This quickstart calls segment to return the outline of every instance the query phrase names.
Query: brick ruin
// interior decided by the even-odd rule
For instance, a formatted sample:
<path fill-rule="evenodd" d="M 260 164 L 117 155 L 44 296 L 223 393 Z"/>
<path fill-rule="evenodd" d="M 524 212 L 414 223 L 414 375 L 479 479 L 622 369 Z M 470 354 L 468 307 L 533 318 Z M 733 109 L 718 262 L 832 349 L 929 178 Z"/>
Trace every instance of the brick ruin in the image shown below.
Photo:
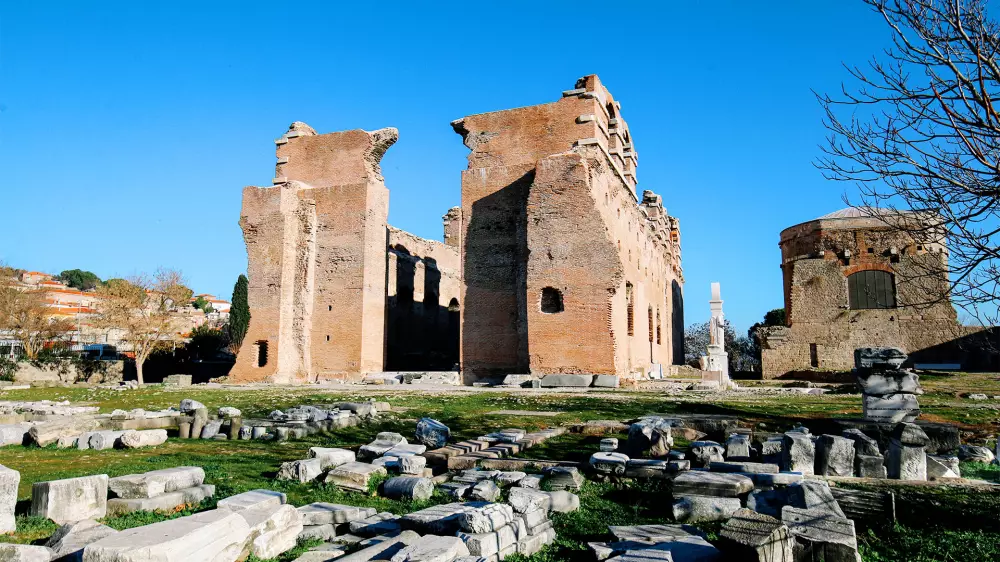
<path fill-rule="evenodd" d="M 398 137 L 396 129 L 354 130 L 320 135 L 298 121 L 277 142 L 277 165 L 272 187 L 245 187 L 240 222 L 247 247 L 251 323 L 230 378 L 238 382 L 300 383 L 321 380 L 357 380 L 374 371 L 449 370 L 459 363 L 466 383 L 490 375 L 513 373 L 587 373 L 629 376 L 683 360 L 683 301 L 679 222 L 667 214 L 659 194 L 635 191 L 637 156 L 619 105 L 595 75 L 585 77 L 553 103 L 469 116 L 451 123 L 470 150 L 468 169 L 462 172 L 461 205 L 444 214 L 444 243 L 421 238 L 387 225 L 389 195 L 378 162 Z"/>
<path fill-rule="evenodd" d="M 792 372 L 813 369 L 847 371 L 854 366 L 854 349 L 866 347 L 897 347 L 908 353 L 917 363 L 963 363 L 967 358 L 955 343 L 978 330 L 958 325 L 956 310 L 949 301 L 933 298 L 948 284 L 942 266 L 948 258 L 944 238 L 922 243 L 859 209 L 848 208 L 786 229 L 780 235 L 786 326 L 764 328 L 759 334 L 762 346 L 762 370 L 764 378 L 772 378 Z M 929 275 L 934 269 L 942 273 Z"/>

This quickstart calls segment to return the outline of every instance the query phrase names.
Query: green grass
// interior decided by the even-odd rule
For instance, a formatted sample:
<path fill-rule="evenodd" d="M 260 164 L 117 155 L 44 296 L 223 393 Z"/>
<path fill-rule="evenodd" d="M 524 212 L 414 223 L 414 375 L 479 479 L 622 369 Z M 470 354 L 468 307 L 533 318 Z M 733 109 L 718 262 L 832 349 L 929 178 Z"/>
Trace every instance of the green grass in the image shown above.
<path fill-rule="evenodd" d="M 173 440 L 153 449 L 88 451 L 11 447 L 0 448 L 0 464 L 20 471 L 18 531 L 0 540 L 40 543 L 57 528 L 47 520 L 23 515 L 33 482 L 103 473 L 114 476 L 182 465 L 203 466 L 207 482 L 217 486 L 216 498 L 172 513 L 135 513 L 103 521 L 116 529 L 131 528 L 215 507 L 216 500 L 257 487 L 283 491 L 294 506 L 319 501 L 370 507 L 400 515 L 450 500 L 439 493 L 424 502 L 399 502 L 376 495 L 377 480 L 367 493 L 347 492 L 328 485 L 275 481 L 275 473 L 282 462 L 306 457 L 309 446 L 330 446 L 354 449 L 372 440 L 378 431 L 395 431 L 411 438 L 416 420 L 428 415 L 451 427 L 454 440 L 468 439 L 508 427 L 534 430 L 592 420 L 627 420 L 652 413 L 737 416 L 744 424 L 763 426 L 774 431 L 837 417 L 861 417 L 860 398 L 856 395 L 727 395 L 723 398 L 638 392 L 545 393 L 451 392 L 366 387 L 353 392 L 329 392 L 315 387 L 239 389 L 173 388 L 152 385 L 144 389 L 120 392 L 72 387 L 0 392 L 0 400 L 67 400 L 100 406 L 102 412 L 131 408 L 160 409 L 177 405 L 183 397 L 197 399 L 212 409 L 225 405 L 239 407 L 247 417 L 266 416 L 270 411 L 306 403 L 321 404 L 372 399 L 390 401 L 395 411 L 371 424 L 337 430 L 287 442 Z M 951 486 L 897 490 L 898 525 L 889 529 L 858 529 L 865 561 L 997 559 L 996 548 L 1000 541 L 1000 492 L 982 489 L 972 492 Z M 511 557 L 512 561 L 592 560 L 585 543 L 609 539 L 607 525 L 669 522 L 670 494 L 662 482 L 597 483 L 587 481 L 580 493 L 582 509 L 571 514 L 553 514 L 558 540 L 531 558 Z M 967 437 L 997 432 L 997 409 L 953 395 L 970 385 L 981 384 L 1000 395 L 1000 378 L 976 375 L 972 381 L 949 374 L 925 378 L 929 393 L 920 399 L 925 418 L 959 423 Z M 568 433 L 522 452 L 523 458 L 586 461 L 604 437 L 616 437 L 623 443 L 626 435 L 592 436 Z M 962 462 L 963 476 L 1000 482 L 1000 467 Z M 555 416 L 495 415 L 497 410 L 554 411 Z M 302 545 L 276 559 L 289 562 L 310 545 Z M 712 539 L 718 525 L 704 528 Z M 686 443 L 675 438 L 677 448 Z"/>

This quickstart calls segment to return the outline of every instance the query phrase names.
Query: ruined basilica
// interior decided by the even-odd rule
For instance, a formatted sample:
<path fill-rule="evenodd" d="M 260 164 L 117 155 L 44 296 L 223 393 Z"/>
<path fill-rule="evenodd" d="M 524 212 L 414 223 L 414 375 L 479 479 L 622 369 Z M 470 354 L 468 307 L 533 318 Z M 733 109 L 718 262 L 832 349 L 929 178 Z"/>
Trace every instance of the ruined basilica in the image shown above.
<path fill-rule="evenodd" d="M 320 134 L 298 121 L 277 141 L 277 165 L 272 187 L 245 187 L 240 222 L 247 247 L 251 323 L 230 378 L 238 382 L 302 383 L 321 380 L 354 381 L 377 371 L 460 370 L 466 384 L 486 376 L 517 373 L 579 373 L 630 376 L 662 372 L 663 366 L 683 360 L 683 280 L 678 219 L 668 215 L 658 194 L 637 190 L 637 154 L 620 106 L 595 75 L 583 77 L 556 102 L 468 116 L 451 124 L 471 152 L 461 178 L 461 204 L 444 214 L 444 242 L 423 239 L 387 225 L 389 194 L 378 162 L 399 136 L 395 128 Z"/>

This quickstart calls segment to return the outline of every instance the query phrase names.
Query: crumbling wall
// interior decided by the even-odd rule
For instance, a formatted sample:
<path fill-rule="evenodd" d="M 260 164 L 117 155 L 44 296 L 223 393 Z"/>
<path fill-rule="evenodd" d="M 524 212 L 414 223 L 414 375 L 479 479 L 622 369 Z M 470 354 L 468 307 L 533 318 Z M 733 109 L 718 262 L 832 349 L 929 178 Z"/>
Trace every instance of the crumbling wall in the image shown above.
<path fill-rule="evenodd" d="M 237 381 L 303 382 L 319 379 L 355 379 L 365 372 L 382 370 L 384 350 L 386 253 L 388 197 L 378 162 L 398 137 L 396 130 L 390 128 L 369 132 L 358 130 L 318 135 L 304 123 L 296 123 L 277 141 L 277 164 L 273 188 L 245 187 L 241 222 L 248 251 L 249 302 L 252 316 L 248 332 L 230 377 Z"/>
<path fill-rule="evenodd" d="M 620 106 L 595 76 L 586 76 L 558 102 L 470 116 L 452 124 L 472 151 L 462 182 L 462 255 L 463 275 L 462 366 L 468 380 L 485 375 L 509 372 L 590 372 L 626 374 L 647 370 L 653 362 L 670 363 L 674 356 L 675 313 L 681 285 L 679 226 L 653 194 L 640 205 L 635 190 L 636 156 L 627 126 L 618 113 Z M 595 270 L 607 265 L 607 272 L 586 272 L 569 257 L 557 259 L 561 246 L 602 254 Z M 543 289 L 563 287 L 563 312 L 543 312 Z M 602 312 L 584 324 L 571 325 L 564 320 L 585 310 Z M 546 177 L 538 177 L 544 165 Z"/>
<path fill-rule="evenodd" d="M 964 336 L 969 332 L 958 324 L 954 307 L 948 301 L 930 302 L 945 281 L 943 274 L 928 277 L 926 273 L 947 259 L 942 240 L 920 245 L 907 235 L 869 217 L 850 217 L 810 221 L 784 230 L 781 238 L 783 281 L 785 289 L 786 328 L 764 330 L 762 334 L 762 373 L 767 379 L 793 371 L 812 369 L 848 370 L 853 367 L 853 353 L 856 348 L 885 346 L 898 347 L 910 355 Z M 885 271 L 894 275 L 896 307 L 880 309 L 851 309 L 848 292 L 848 275 L 867 270 Z M 922 356 L 922 361 L 951 362 L 946 353 Z"/>

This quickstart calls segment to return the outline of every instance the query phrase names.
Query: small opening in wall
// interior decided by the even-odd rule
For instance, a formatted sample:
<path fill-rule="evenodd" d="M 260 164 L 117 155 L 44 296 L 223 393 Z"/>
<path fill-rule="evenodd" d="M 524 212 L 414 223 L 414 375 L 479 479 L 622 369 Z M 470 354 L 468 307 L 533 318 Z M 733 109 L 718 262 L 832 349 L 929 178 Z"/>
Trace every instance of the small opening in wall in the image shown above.
<path fill-rule="evenodd" d="M 917 245 L 916 247 L 917 251 L 921 251 L 923 250 L 923 246 L 921 245 Z"/>
<path fill-rule="evenodd" d="M 330 340 L 330 335 L 326 335 L 326 341 L 329 342 Z"/>
<path fill-rule="evenodd" d="M 328 311 L 332 311 L 332 305 L 328 305 Z"/>
<path fill-rule="evenodd" d="M 870 247 L 868 248 L 867 249 L 867 253 L 872 254 L 874 254 L 874 248 Z"/>
<path fill-rule="evenodd" d="M 558 289 L 551 287 L 546 287 L 542 289 L 541 296 L 541 312 L 546 313 L 558 313 L 564 311 L 563 298 L 562 294 Z"/>
<path fill-rule="evenodd" d="M 626 288 L 627 318 L 627 336 L 634 336 L 634 305 L 632 295 L 633 286 L 630 282 L 626 282 Z"/>
<path fill-rule="evenodd" d="M 254 345 L 254 349 L 256 353 L 257 359 L 257 367 L 262 367 L 266 366 L 268 359 L 268 340 L 258 340 Z"/>
<path fill-rule="evenodd" d="M 810 343 L 810 366 L 814 368 L 819 368 L 818 348 L 817 343 Z"/>

